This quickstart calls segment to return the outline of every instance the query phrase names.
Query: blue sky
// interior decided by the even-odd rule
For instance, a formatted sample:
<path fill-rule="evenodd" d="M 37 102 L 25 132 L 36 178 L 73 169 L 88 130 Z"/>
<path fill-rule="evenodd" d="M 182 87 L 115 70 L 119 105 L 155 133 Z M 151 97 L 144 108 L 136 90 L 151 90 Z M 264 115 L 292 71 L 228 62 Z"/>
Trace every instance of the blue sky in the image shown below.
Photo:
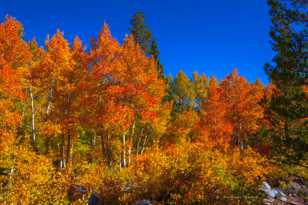
<path fill-rule="evenodd" d="M 182 68 L 189 76 L 194 70 L 209 76 L 214 75 L 221 79 L 231 72 L 233 68 L 237 67 L 240 75 L 244 75 L 250 82 L 260 78 L 266 84 L 268 80 L 263 68 L 264 63 L 270 61 L 273 55 L 269 42 L 268 30 L 270 25 L 266 0 L 175 0 L 96 0 L 55 0 L 51 1 L 33 0 L 0 0 L 0 19 L 3 20 L 6 14 L 16 17 L 25 26 L 25 39 L 31 39 L 35 36 L 41 45 L 48 34 L 53 35 L 57 29 L 64 31 L 65 37 L 71 41 L 77 34 L 89 47 L 89 38 L 96 37 L 105 20 L 110 26 L 111 32 L 121 42 L 128 30 L 130 17 L 137 11 L 145 12 L 146 21 L 158 43 L 161 54 L 160 58 L 165 67 L 165 73 L 174 75 Z"/>

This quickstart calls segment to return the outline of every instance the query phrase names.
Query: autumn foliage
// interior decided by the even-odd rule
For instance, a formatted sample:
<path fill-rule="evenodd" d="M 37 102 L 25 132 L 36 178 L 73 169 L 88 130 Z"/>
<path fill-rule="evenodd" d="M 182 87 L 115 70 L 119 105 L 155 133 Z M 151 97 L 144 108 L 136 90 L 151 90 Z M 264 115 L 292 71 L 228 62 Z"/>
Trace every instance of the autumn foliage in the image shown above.
<path fill-rule="evenodd" d="M 121 44 L 111 34 L 108 25 L 104 24 L 101 31 L 88 50 L 77 36 L 72 43 L 65 39 L 64 34 L 59 31 L 46 39 L 44 47 L 40 47 L 35 40 L 28 42 L 22 39 L 23 26 L 12 17 L 8 17 L 0 26 L 0 204 L 68 204 L 66 192 L 70 184 L 81 184 L 88 189 L 87 196 L 93 191 L 98 192 L 108 203 L 123 204 L 130 204 L 139 199 L 150 199 L 160 204 L 239 204 L 238 201 L 230 196 L 244 194 L 256 194 L 260 181 L 273 171 L 270 162 L 249 142 L 258 136 L 258 130 L 267 122 L 265 112 L 266 105 L 261 103 L 268 90 L 259 82 L 251 83 L 237 73 L 236 69 L 222 81 L 194 73 L 192 80 L 181 71 L 173 81 L 161 77 L 155 57 L 146 55 L 131 35 L 126 36 Z M 73 203 L 84 204 L 86 197 Z M 248 203 L 250 199 L 243 199 L 241 203 Z M 251 203 L 259 203 L 254 198 Z"/>

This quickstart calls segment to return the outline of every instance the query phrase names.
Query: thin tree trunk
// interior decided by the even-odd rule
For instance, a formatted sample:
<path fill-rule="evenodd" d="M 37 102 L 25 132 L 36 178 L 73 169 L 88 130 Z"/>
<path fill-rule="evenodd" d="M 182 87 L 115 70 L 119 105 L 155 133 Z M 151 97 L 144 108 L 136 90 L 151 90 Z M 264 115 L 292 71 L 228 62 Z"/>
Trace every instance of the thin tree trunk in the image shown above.
<path fill-rule="evenodd" d="M 131 163 L 131 159 L 132 147 L 130 146 L 128 150 L 128 167 Z"/>
<path fill-rule="evenodd" d="M 64 136 L 61 136 L 61 166 L 60 164 L 61 169 L 65 169 L 66 167 L 65 155 L 65 151 L 64 147 L 65 145 L 65 141 Z"/>
<path fill-rule="evenodd" d="M 143 154 L 145 147 L 147 139 L 147 134 L 144 139 L 142 147 L 141 154 Z"/>
<path fill-rule="evenodd" d="M 93 148 L 96 144 L 96 137 L 97 137 L 95 132 L 92 136 L 91 141 L 91 145 Z"/>
<path fill-rule="evenodd" d="M 131 162 L 131 157 L 132 149 L 134 141 L 135 127 L 135 121 L 132 127 L 132 130 L 129 141 L 128 146 L 128 160 L 127 164 L 128 162 L 127 166 L 128 164 L 128 167 Z"/>
<path fill-rule="evenodd" d="M 122 136 L 122 167 L 126 167 L 126 135 L 125 132 Z"/>
<path fill-rule="evenodd" d="M 59 165 L 57 161 L 56 160 L 57 164 L 56 163 L 57 168 L 63 169 L 62 168 L 62 158 L 61 151 L 61 147 L 60 143 L 57 143 L 58 155 Z"/>
<path fill-rule="evenodd" d="M 48 118 L 51 106 L 52 96 L 53 98 L 53 92 L 52 87 L 49 91 L 47 102 L 46 108 L 45 109 L 46 120 L 47 122 Z"/>
<path fill-rule="evenodd" d="M 35 111 L 34 98 L 33 94 L 32 85 L 29 90 L 30 94 L 31 104 L 31 123 L 32 139 L 32 145 L 35 151 L 36 149 L 37 151 L 36 143 L 36 139 L 35 124 Z"/>

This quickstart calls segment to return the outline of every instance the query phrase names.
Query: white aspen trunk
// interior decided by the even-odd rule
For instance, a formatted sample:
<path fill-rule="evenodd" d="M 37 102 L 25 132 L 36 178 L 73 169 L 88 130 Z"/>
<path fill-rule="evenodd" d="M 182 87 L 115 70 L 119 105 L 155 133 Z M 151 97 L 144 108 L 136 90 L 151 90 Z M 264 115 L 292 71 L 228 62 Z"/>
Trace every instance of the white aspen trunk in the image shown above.
<path fill-rule="evenodd" d="M 128 161 L 127 163 L 128 167 L 131 162 L 131 156 L 134 139 L 135 127 L 135 121 L 132 127 L 132 130 L 130 138 L 130 141 L 128 147 L 129 145 L 128 150 Z"/>
<path fill-rule="evenodd" d="M 46 121 L 47 121 L 51 106 L 51 103 L 53 95 L 53 90 L 52 87 L 49 91 L 47 103 L 46 110 L 45 108 Z"/>
<path fill-rule="evenodd" d="M 94 133 L 94 135 L 92 137 L 91 144 L 93 148 L 96 144 L 96 133 Z"/>
<path fill-rule="evenodd" d="M 15 169 L 13 165 L 12 167 L 9 174 L 9 178 L 8 187 L 11 188 L 11 186 L 15 183 L 13 181 L 14 177 L 13 179 L 13 174 Z M 16 161 L 14 156 L 13 161 L 14 163 L 12 164 L 15 164 L 15 160 Z"/>
<path fill-rule="evenodd" d="M 145 147 L 147 139 L 147 134 L 144 139 L 142 147 L 141 154 L 143 154 Z"/>
<path fill-rule="evenodd" d="M 131 157 L 132 147 L 131 145 L 128 150 L 128 164 L 126 165 L 130 165 L 131 161 Z M 131 144 L 132 144 L 132 143 L 131 142 Z"/>
<path fill-rule="evenodd" d="M 32 85 L 29 90 L 30 91 L 31 107 L 31 118 L 32 116 L 31 123 L 32 139 L 32 143 L 35 149 L 36 145 L 35 147 L 36 143 L 36 139 L 35 124 L 35 111 L 34 98 L 33 94 Z"/>
<path fill-rule="evenodd" d="M 122 166 L 125 167 L 126 167 L 126 137 L 125 132 L 122 136 Z"/>
<path fill-rule="evenodd" d="M 64 136 L 60 136 L 62 137 L 61 148 L 61 167 L 60 165 L 61 169 L 65 169 L 66 167 L 65 151 L 64 145 L 65 147 L 65 141 Z"/>
<path fill-rule="evenodd" d="M 49 101 L 47 106 L 46 109 L 46 118 L 49 114 L 49 113 L 51 105 L 51 101 Z"/>
<path fill-rule="evenodd" d="M 132 127 L 132 131 L 131 136 L 133 136 L 135 131 L 135 122 L 134 122 Z"/>

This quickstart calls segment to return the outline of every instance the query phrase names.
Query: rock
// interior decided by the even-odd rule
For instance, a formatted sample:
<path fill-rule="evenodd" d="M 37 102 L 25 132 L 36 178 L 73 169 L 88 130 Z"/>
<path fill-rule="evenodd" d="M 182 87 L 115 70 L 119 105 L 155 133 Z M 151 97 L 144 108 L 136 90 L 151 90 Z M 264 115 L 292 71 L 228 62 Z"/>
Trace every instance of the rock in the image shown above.
<path fill-rule="evenodd" d="M 265 198 L 263 201 L 264 205 L 273 205 L 273 204 L 275 201 L 275 199 L 270 197 L 269 198 Z"/>
<path fill-rule="evenodd" d="M 290 183 L 290 187 L 296 192 L 294 193 L 298 193 L 301 189 L 301 185 L 296 182 L 291 181 L 293 182 Z"/>
<path fill-rule="evenodd" d="M 262 201 L 266 205 L 270 205 L 279 204 L 284 205 L 288 204 L 293 205 L 305 205 L 305 201 L 304 198 L 299 195 L 299 193 L 304 192 L 305 185 L 300 182 L 302 181 L 296 180 L 293 181 L 289 181 L 288 187 L 290 187 L 288 189 L 284 190 L 282 190 L 278 188 L 272 188 L 267 182 L 263 182 L 261 189 L 262 190 L 267 194 L 267 198 Z M 288 197 L 286 194 L 284 193 L 288 193 Z"/>
<path fill-rule="evenodd" d="M 280 201 L 287 202 L 288 200 L 287 196 L 283 195 L 285 196 L 279 196 L 278 198 Z"/>
<path fill-rule="evenodd" d="M 70 202 L 75 201 L 81 198 L 82 198 L 82 197 L 86 192 L 87 194 L 87 190 L 84 186 L 73 184 L 71 185 L 70 186 L 68 190 L 68 198 Z"/>
<path fill-rule="evenodd" d="M 140 200 L 133 203 L 135 204 L 132 205 L 152 205 L 152 203 L 148 200 L 142 199 L 144 200 Z"/>
<path fill-rule="evenodd" d="M 289 197 L 288 198 L 288 203 L 292 204 L 293 205 L 304 205 L 305 204 L 304 199 L 300 198 L 295 196 L 296 197 L 291 196 Z"/>
<path fill-rule="evenodd" d="M 304 185 L 303 184 L 301 192 L 305 195 L 303 196 L 308 196 L 308 187 Z"/>
<path fill-rule="evenodd" d="M 103 200 L 100 195 L 96 192 L 93 192 L 90 197 L 88 201 L 88 205 L 101 205 L 103 204 Z"/>
<path fill-rule="evenodd" d="M 262 187 L 261 185 L 261 190 L 263 190 L 268 196 L 269 197 L 273 198 L 278 197 L 282 198 L 284 201 L 286 197 L 286 194 L 282 193 L 284 192 L 278 188 L 272 188 L 267 182 L 263 182 Z"/>

